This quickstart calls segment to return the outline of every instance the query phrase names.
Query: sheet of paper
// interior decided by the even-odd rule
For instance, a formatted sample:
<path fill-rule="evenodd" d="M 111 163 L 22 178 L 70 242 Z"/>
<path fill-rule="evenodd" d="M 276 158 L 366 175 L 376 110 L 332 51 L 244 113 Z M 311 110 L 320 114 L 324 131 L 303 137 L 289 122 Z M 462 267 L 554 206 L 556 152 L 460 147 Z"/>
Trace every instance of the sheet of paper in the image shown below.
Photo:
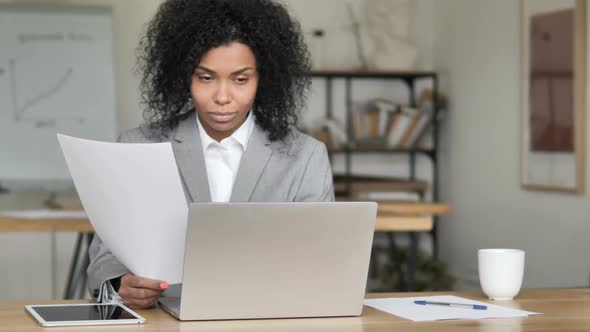
<path fill-rule="evenodd" d="M 26 219 L 82 219 L 87 217 L 84 211 L 72 211 L 54 210 L 42 209 L 40 210 L 8 210 L 0 211 L 0 216 L 15 218 Z"/>
<path fill-rule="evenodd" d="M 443 296 L 412 297 L 402 298 L 394 298 L 366 299 L 363 304 L 391 314 L 415 321 L 429 321 L 459 319 L 511 318 L 518 317 L 526 317 L 530 315 L 535 315 L 540 313 L 525 311 L 502 306 L 449 295 Z M 413 302 L 417 300 L 423 300 L 437 302 L 444 302 L 486 305 L 488 310 L 478 310 L 462 308 L 431 305 L 418 305 Z"/>
<path fill-rule="evenodd" d="M 176 163 L 170 143 L 144 144 L 127 144 L 90 141 L 58 134 L 58 138 L 67 164 L 85 211 L 96 232 L 104 243 L 119 260 L 136 275 L 177 283 L 181 282 L 185 243 L 186 224 L 188 209 Z"/>

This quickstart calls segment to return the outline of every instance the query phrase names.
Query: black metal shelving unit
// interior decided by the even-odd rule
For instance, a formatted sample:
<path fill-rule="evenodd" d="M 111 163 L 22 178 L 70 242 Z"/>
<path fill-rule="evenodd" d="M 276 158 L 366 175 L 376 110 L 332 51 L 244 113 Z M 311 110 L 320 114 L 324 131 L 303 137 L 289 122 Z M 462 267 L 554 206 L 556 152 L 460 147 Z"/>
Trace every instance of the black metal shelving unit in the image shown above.
<path fill-rule="evenodd" d="M 325 112 L 327 118 L 333 118 L 334 112 L 332 96 L 333 84 L 334 79 L 344 79 L 345 85 L 346 113 L 346 130 L 349 141 L 344 148 L 329 150 L 331 154 L 341 153 L 345 154 L 345 162 L 346 192 L 350 195 L 352 187 L 351 175 L 352 155 L 357 154 L 376 153 L 399 154 L 405 154 L 409 156 L 409 180 L 416 180 L 416 155 L 423 155 L 429 158 L 432 165 L 432 201 L 437 202 L 439 197 L 438 150 L 439 140 L 438 136 L 439 126 L 438 121 L 440 108 L 438 104 L 438 77 L 436 73 L 431 71 L 354 71 L 320 70 L 311 72 L 311 78 L 320 78 L 325 80 L 326 97 Z M 416 107 L 416 80 L 432 80 L 433 102 L 432 148 L 397 149 L 393 148 L 356 148 L 352 146 L 350 139 L 353 135 L 352 107 L 352 80 L 372 79 L 395 80 L 404 82 L 408 90 L 409 99 L 408 103 L 410 107 Z M 433 258 L 438 259 L 437 217 L 435 215 L 433 228 L 430 233 L 433 250 Z M 410 231 L 410 250 L 414 259 L 417 254 L 418 234 Z M 413 290 L 413 280 L 408 280 L 407 290 Z M 409 269 L 415 272 L 415 258 Z M 395 248 L 392 232 L 391 237 L 392 248 Z"/>

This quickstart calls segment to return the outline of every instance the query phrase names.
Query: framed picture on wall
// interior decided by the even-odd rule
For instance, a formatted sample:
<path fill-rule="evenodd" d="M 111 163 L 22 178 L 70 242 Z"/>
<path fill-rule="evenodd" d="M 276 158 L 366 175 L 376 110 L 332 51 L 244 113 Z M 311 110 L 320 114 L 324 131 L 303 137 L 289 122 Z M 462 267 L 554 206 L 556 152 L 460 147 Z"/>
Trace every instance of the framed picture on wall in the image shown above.
<path fill-rule="evenodd" d="M 521 0 L 521 121 L 522 125 L 521 142 L 521 172 L 522 184 L 525 189 L 582 193 L 585 189 L 586 72 L 586 0 Z"/>

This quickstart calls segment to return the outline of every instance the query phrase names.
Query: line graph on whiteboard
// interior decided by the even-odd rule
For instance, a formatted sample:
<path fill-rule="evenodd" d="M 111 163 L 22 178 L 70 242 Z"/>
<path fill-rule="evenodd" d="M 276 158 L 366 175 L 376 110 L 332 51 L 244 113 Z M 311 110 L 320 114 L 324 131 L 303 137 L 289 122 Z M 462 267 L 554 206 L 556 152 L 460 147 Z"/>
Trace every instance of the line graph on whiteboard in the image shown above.
<path fill-rule="evenodd" d="M 57 180 L 67 180 L 71 178 L 57 140 L 57 133 L 93 140 L 110 142 L 116 139 L 118 128 L 117 92 L 115 81 L 113 22 L 111 5 L 95 5 L 86 3 L 51 6 L 38 1 L 34 3 L 7 3 L 0 1 L 0 179 L 19 181 Z"/>
<path fill-rule="evenodd" d="M 8 61 L 8 74 L 10 81 L 10 92 L 15 123 L 32 123 L 37 127 L 55 127 L 58 121 L 73 121 L 80 124 L 85 122 L 85 117 L 79 115 L 61 114 L 53 102 L 62 95 L 67 93 L 68 86 L 73 84 L 72 80 L 75 74 L 74 68 L 70 66 L 52 72 L 52 76 L 43 78 L 42 86 L 38 86 L 35 90 L 18 88 L 25 85 L 20 81 L 24 79 L 31 79 L 31 76 L 25 77 L 19 71 L 19 63 L 16 59 L 12 58 Z"/>

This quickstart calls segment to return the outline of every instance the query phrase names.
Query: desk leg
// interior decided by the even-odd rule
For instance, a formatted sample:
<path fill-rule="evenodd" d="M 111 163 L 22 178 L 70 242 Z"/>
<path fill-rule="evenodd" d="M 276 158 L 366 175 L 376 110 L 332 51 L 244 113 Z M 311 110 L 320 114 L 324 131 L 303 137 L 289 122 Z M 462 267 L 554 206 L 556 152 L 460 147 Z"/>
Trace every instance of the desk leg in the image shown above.
<path fill-rule="evenodd" d="M 418 248 L 418 233 L 414 232 L 409 232 L 410 244 L 408 262 L 408 269 L 404 272 L 402 268 L 401 263 L 397 258 L 400 257 L 397 246 L 396 246 L 393 232 L 390 232 L 389 243 L 390 241 L 390 249 L 391 263 L 395 271 L 399 274 L 401 279 L 400 286 L 402 290 L 411 292 L 415 290 L 415 280 L 417 264 Z"/>
<path fill-rule="evenodd" d="M 89 265 L 89 248 L 91 243 L 93 239 L 93 234 L 89 232 L 86 236 L 86 245 L 87 243 L 86 249 L 81 267 L 79 272 L 79 276 L 81 280 L 79 284 L 80 289 L 79 290 L 79 294 L 78 298 L 81 299 L 85 298 L 85 295 L 87 291 L 87 269 Z"/>
<path fill-rule="evenodd" d="M 77 291 L 78 293 L 77 298 L 83 299 L 86 291 L 87 277 L 86 271 L 89 265 L 89 248 L 94 235 L 93 233 L 78 233 L 75 249 L 71 260 L 67 283 L 65 288 L 64 299 L 75 299 Z M 83 250 L 82 245 L 86 238 L 85 248 Z"/>
<path fill-rule="evenodd" d="M 410 240 L 410 255 L 409 260 L 408 283 L 408 288 L 407 286 L 408 291 L 415 291 L 415 282 L 416 270 L 418 251 L 418 233 L 414 232 L 409 232 Z"/>
<path fill-rule="evenodd" d="M 51 255 L 51 265 L 52 285 L 52 299 L 56 300 L 57 298 L 57 252 L 56 235 L 55 231 L 50 233 L 51 239 L 50 237 Z"/>
<path fill-rule="evenodd" d="M 66 283 L 64 295 L 64 299 L 72 299 L 74 290 L 73 289 L 73 281 L 75 273 L 77 269 L 78 262 L 78 258 L 80 254 L 81 247 L 84 235 L 84 233 L 78 233 L 74 251 L 71 258 L 70 263 L 70 267 L 68 275 L 67 283 Z"/>
<path fill-rule="evenodd" d="M 399 256 L 398 249 L 395 243 L 395 239 L 394 232 L 389 232 L 389 240 L 390 258 L 392 266 L 392 269 L 396 271 L 400 277 L 400 288 L 407 291 L 407 286 L 406 277 L 402 269 L 401 263 L 398 259 Z M 398 291 L 396 290 L 386 290 L 389 291 Z"/>

